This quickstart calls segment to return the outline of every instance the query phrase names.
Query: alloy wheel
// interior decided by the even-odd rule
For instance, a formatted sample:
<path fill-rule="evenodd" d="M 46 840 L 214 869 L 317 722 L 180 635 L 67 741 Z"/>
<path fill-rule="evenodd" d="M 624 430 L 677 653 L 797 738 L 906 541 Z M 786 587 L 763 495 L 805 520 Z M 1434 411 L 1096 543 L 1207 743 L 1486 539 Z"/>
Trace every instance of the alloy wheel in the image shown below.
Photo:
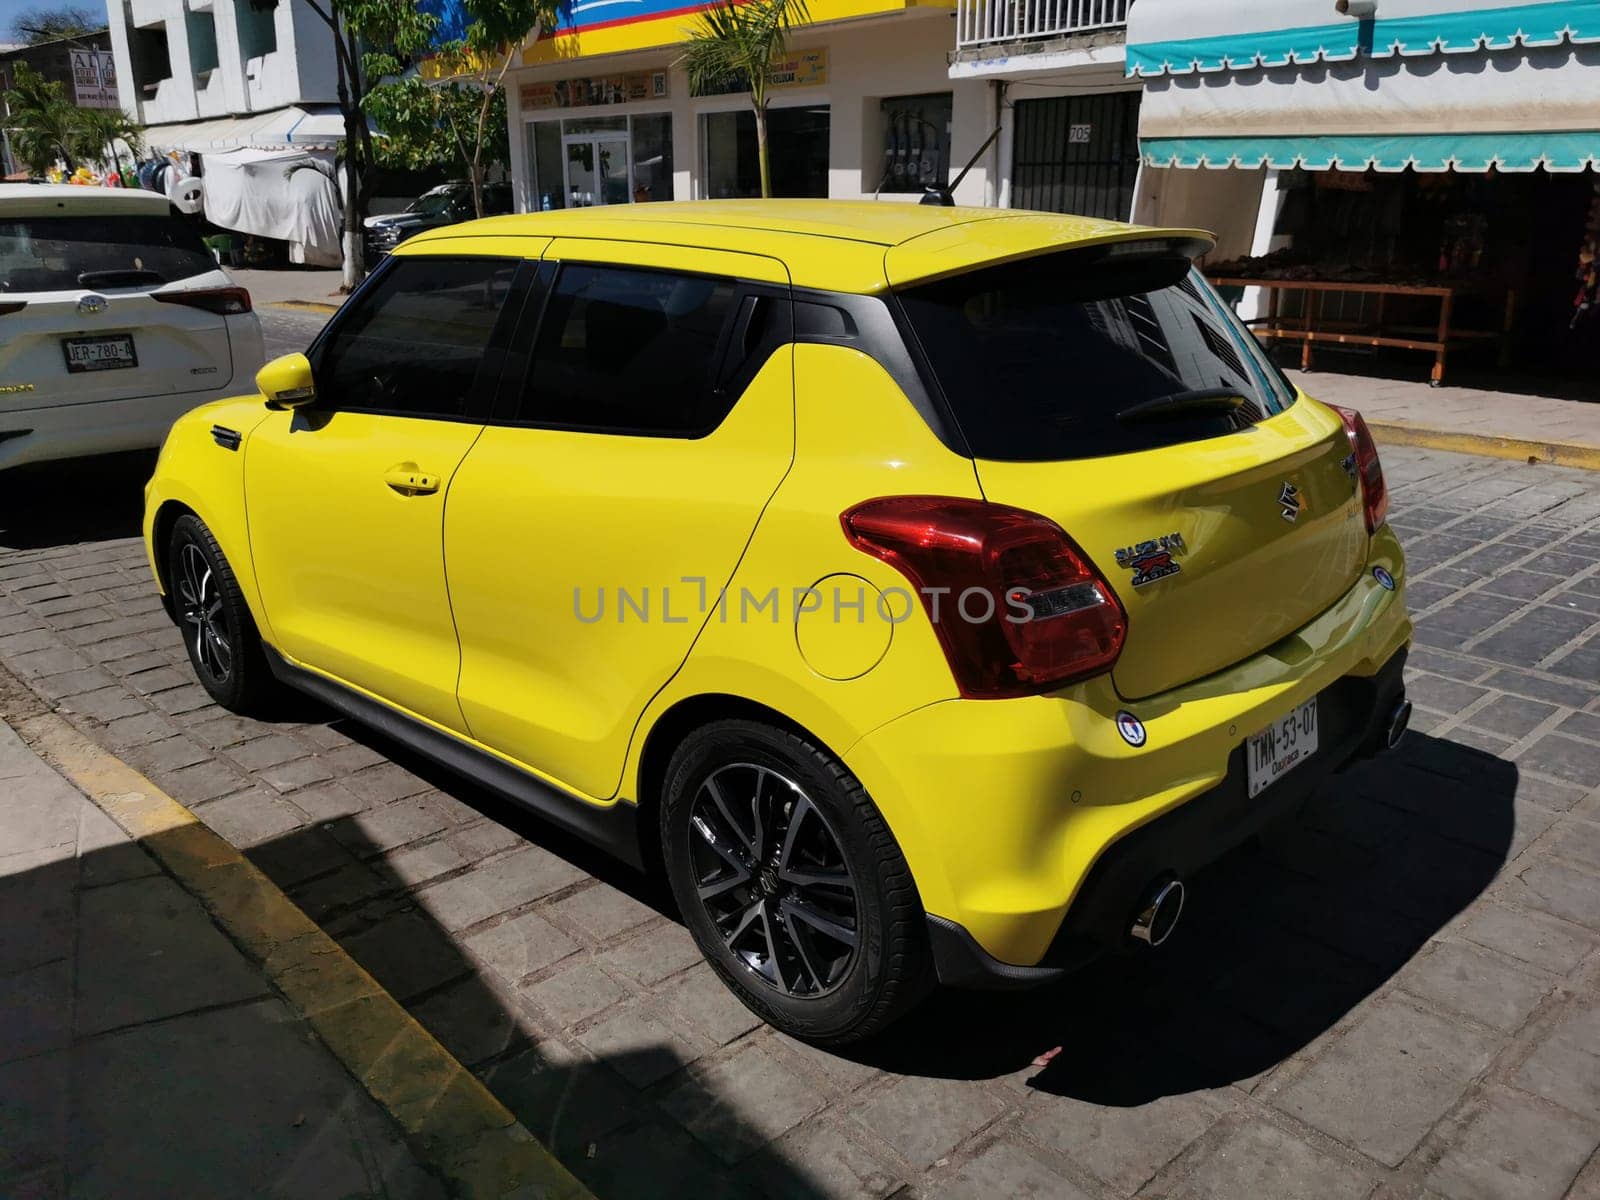
<path fill-rule="evenodd" d="M 178 600 L 186 635 L 198 665 L 220 684 L 228 678 L 233 666 L 233 646 L 221 595 L 214 570 L 198 544 L 190 542 L 183 544 L 179 557 Z"/>
<path fill-rule="evenodd" d="M 689 814 L 688 847 L 698 898 L 730 953 L 767 986 L 786 996 L 813 998 L 828 994 L 845 979 L 859 949 L 860 919 L 856 885 L 835 833 L 821 811 L 794 781 L 769 767 L 740 762 L 717 769 L 703 782 L 694 797 Z"/>

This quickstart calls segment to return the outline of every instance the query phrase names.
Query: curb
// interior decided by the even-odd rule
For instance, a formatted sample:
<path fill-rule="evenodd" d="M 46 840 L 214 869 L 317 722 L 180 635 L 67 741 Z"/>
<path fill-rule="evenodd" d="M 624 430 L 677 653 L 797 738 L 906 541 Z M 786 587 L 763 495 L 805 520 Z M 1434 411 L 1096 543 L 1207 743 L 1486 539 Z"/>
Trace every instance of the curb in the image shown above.
<path fill-rule="evenodd" d="M 1368 420 L 1368 427 L 1380 444 L 1401 445 L 1534 463 L 1542 463 L 1580 469 L 1600 471 L 1600 446 L 1567 442 L 1549 442 L 1498 436 L 1445 431 L 1406 423 Z"/>
<path fill-rule="evenodd" d="M 593 1200 L 592 1194 L 455 1058 L 357 963 L 240 852 L 136 770 L 98 746 L 57 713 L 17 714 L 12 727 L 37 754 L 86 794 L 200 902 L 225 933 L 265 975 L 356 1080 L 397 1121 L 420 1160 L 444 1179 L 452 1196 Z"/>
<path fill-rule="evenodd" d="M 262 307 L 278 308 L 296 311 L 308 311 L 329 314 L 338 311 L 339 305 L 325 302 L 301 300 L 280 300 L 263 302 Z"/>

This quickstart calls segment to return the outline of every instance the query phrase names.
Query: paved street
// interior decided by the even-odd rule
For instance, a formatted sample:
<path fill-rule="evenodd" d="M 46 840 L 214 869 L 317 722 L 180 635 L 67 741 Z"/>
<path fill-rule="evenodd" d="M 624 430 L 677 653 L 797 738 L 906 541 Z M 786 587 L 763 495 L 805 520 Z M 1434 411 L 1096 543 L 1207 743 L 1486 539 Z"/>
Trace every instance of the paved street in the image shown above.
<path fill-rule="evenodd" d="M 762 1027 L 716 983 L 657 887 L 577 843 L 309 702 L 270 725 L 238 719 L 208 704 L 151 587 L 135 532 L 141 462 L 58 469 L 0 483 L 0 666 L 239 845 L 601 1196 L 674 1195 L 1408 1196 L 1600 1199 L 1600 474 L 1396 448 L 1383 456 L 1411 563 L 1409 601 L 1420 622 L 1409 679 L 1417 732 L 1398 755 L 1348 771 L 1313 801 L 1301 822 L 1198 878 L 1171 953 L 1098 965 L 1056 988 L 1019 995 L 941 994 L 886 1038 L 842 1055 L 815 1051 Z M 303 345 L 322 318 L 271 313 L 269 351 Z"/>

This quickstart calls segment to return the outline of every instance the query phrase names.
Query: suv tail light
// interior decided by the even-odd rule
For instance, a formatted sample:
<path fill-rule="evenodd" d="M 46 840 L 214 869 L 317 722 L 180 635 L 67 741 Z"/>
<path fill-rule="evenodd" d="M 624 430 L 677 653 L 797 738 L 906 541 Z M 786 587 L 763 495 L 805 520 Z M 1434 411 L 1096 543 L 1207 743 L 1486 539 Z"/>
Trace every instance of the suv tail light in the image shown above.
<path fill-rule="evenodd" d="M 1109 584 L 1061 528 L 1045 516 L 995 503 L 937 496 L 901 496 L 871 500 L 842 513 L 841 522 L 852 545 L 894 567 L 918 590 L 963 697 L 982 699 L 1030 695 L 1110 670 L 1121 651 L 1127 630 L 1127 616 Z"/>
<path fill-rule="evenodd" d="M 240 287 L 224 287 L 220 288 L 150 293 L 152 299 L 163 303 L 176 304 L 198 308 L 219 315 L 240 315 L 252 311 L 251 299 L 247 290 Z"/>
<path fill-rule="evenodd" d="M 1366 523 L 1369 533 L 1373 533 L 1385 523 L 1388 509 L 1388 493 L 1376 444 L 1360 413 L 1352 409 L 1330 406 L 1340 415 L 1351 443 L 1363 496 Z"/>

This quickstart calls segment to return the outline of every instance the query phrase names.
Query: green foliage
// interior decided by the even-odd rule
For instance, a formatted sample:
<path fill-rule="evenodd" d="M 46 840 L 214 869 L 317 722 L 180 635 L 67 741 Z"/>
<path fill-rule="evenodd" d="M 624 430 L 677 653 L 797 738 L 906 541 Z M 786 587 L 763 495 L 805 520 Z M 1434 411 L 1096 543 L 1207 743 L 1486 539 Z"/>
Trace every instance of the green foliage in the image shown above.
<path fill-rule="evenodd" d="M 367 109 L 380 133 L 376 148 L 378 164 L 389 167 L 419 169 L 463 163 L 462 140 L 458 140 L 457 131 L 469 134 L 464 140 L 471 149 L 470 131 L 475 129 L 482 96 L 475 88 L 458 82 L 432 83 L 414 75 L 378 84 L 368 96 Z M 497 86 L 492 91 L 481 150 L 483 162 L 506 162 L 509 152 L 505 91 Z"/>
<path fill-rule="evenodd" d="M 76 38 L 107 29 L 106 10 L 102 7 L 96 10 L 69 3 L 57 8 L 33 8 L 20 13 L 12 22 L 11 33 L 18 41 L 35 44 L 68 38 Z"/>
<path fill-rule="evenodd" d="M 10 111 L 7 123 L 14 151 L 33 173 L 41 175 L 59 159 L 72 171 L 81 160 L 110 163 L 116 160 L 114 141 L 119 138 L 136 150 L 141 138 L 140 129 L 119 109 L 82 109 L 68 101 L 64 83 L 48 81 L 23 62 L 16 63 L 14 85 L 7 98 Z"/>
<path fill-rule="evenodd" d="M 692 94 L 708 94 L 733 89 L 749 90 L 756 121 L 762 197 L 771 196 L 770 172 L 766 128 L 767 94 L 771 62 L 786 51 L 790 32 L 810 18 L 806 0 L 724 0 L 701 14 L 699 27 L 688 31 L 688 45 L 678 61 L 688 76 Z"/>

